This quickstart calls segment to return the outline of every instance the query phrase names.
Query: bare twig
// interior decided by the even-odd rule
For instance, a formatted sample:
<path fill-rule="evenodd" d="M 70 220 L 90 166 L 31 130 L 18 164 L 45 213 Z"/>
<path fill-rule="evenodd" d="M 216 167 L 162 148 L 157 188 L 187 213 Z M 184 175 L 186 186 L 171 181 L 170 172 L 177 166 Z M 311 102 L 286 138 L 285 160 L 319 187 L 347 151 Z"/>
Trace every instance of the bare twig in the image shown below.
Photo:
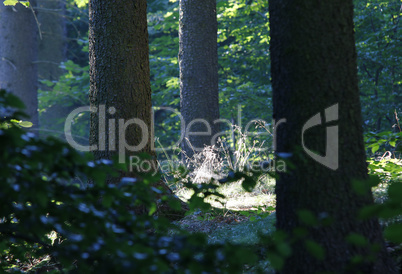
<path fill-rule="evenodd" d="M 29 6 L 31 10 L 37 25 L 39 33 L 40 40 L 42 40 L 42 33 L 40 28 L 40 24 L 38 20 L 34 10 L 30 1 L 28 0 Z"/>
<path fill-rule="evenodd" d="M 2 61 L 8 62 L 7 63 L 11 66 L 12 66 L 14 70 L 17 70 L 17 68 L 13 63 L 13 62 L 4 57 L 2 57 Z"/>

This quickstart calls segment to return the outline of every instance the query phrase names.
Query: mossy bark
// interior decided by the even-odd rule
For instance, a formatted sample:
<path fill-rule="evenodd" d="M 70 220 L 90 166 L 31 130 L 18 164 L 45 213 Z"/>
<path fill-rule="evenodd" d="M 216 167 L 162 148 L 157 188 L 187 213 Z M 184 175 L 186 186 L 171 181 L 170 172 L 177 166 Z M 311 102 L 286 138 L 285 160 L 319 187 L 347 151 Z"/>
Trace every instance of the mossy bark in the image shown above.
<path fill-rule="evenodd" d="M 285 117 L 286 121 L 276 127 L 277 153 L 291 153 L 287 167 L 287 172 L 280 174 L 276 187 L 277 203 L 277 229 L 292 234 L 295 228 L 302 227 L 297 214 L 298 210 L 308 210 L 318 217 L 330 220 L 327 225 L 309 227 L 307 236 L 291 243 L 292 254 L 286 261 L 282 273 L 315 273 L 327 271 L 338 273 L 394 273 L 394 268 L 386 253 L 381 229 L 377 219 L 358 220 L 358 213 L 361 208 L 373 203 L 371 191 L 359 196 L 352 187 L 352 180 L 364 180 L 368 178 L 365 150 L 363 140 L 361 111 L 358 89 L 356 56 L 353 21 L 353 8 L 352 1 L 272 0 L 270 4 L 271 58 L 272 81 L 274 96 L 274 118 L 277 122 Z M 337 126 L 339 145 L 337 152 L 339 166 L 333 170 L 317 162 L 307 154 L 301 140 L 304 133 L 305 147 L 322 156 L 326 156 L 327 126 Z M 380 246 L 374 261 L 366 260 L 353 266 L 351 260 L 360 255 L 365 258 L 372 253 L 369 247 L 356 247 L 344 240 L 351 232 L 363 235 L 370 243 Z M 307 121 L 318 113 L 325 117 L 324 110 L 334 105 L 338 106 L 337 119 L 328 122 L 323 118 L 321 124 L 303 132 L 303 127 Z M 326 259 L 318 260 L 306 250 L 305 239 L 313 240 L 323 247 Z"/>

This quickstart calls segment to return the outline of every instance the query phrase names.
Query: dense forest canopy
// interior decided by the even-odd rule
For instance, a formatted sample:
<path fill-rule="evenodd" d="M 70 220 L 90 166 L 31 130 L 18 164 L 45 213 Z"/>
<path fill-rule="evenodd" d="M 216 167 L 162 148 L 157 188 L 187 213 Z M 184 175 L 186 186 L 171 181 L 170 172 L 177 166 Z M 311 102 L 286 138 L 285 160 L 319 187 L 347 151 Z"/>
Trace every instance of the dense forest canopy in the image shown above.
<path fill-rule="evenodd" d="M 217 2 L 220 112 L 221 117 L 239 124 L 238 117 L 239 112 L 246 123 L 253 119 L 262 119 L 270 125 L 272 118 L 272 110 L 270 76 L 268 1 L 229 0 Z M 401 55 L 400 39 L 401 35 L 400 20 L 401 3 L 396 0 L 391 1 L 355 1 L 355 24 L 359 82 L 365 132 L 396 131 L 393 127 L 397 114 L 401 112 L 402 99 Z M 178 1 L 156 1 L 148 1 L 148 21 L 152 94 L 153 105 L 155 109 L 155 128 L 157 137 L 163 145 L 167 146 L 176 142 L 180 131 L 180 122 L 174 110 L 179 110 L 180 103 L 178 57 L 178 32 L 179 24 Z M 86 6 L 83 1 L 78 1 L 79 9 L 67 2 L 67 24 L 68 42 L 67 59 L 62 65 L 66 72 L 59 81 L 45 82 L 53 88 L 54 92 L 40 92 L 40 108 L 43 112 L 50 106 L 62 102 L 66 107 L 84 105 L 87 101 L 87 93 L 89 82 L 87 62 L 87 24 L 88 20 Z M 86 126 L 77 126 L 76 135 L 87 136 Z M 168 107 L 174 109 L 158 111 L 158 107 Z"/>

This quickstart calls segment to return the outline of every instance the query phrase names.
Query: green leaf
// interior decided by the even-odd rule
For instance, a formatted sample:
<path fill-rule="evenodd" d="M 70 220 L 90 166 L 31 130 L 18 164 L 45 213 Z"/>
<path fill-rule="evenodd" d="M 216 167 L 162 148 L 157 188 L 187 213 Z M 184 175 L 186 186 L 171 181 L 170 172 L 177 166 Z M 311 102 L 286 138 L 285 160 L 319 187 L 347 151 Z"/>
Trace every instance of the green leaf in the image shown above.
<path fill-rule="evenodd" d="M 255 187 L 257 182 L 251 177 L 249 176 L 244 176 L 244 181 L 243 179 L 242 185 L 243 189 L 247 191 L 248 192 L 252 192 L 254 188 Z"/>
<path fill-rule="evenodd" d="M 28 128 L 33 126 L 33 123 L 28 121 L 21 121 L 19 124 L 21 127 Z"/>
<path fill-rule="evenodd" d="M 20 1 L 18 2 L 28 8 L 30 6 L 30 2 L 28 1 Z"/>
<path fill-rule="evenodd" d="M 12 0 L 6 0 L 2 3 L 6 6 L 14 6 L 20 1 Z"/>
<path fill-rule="evenodd" d="M 157 211 L 157 207 L 155 203 L 152 203 L 150 208 L 149 211 L 148 215 L 151 216 Z"/>
<path fill-rule="evenodd" d="M 286 257 L 290 256 L 292 251 L 290 245 L 285 242 L 281 243 L 280 243 L 276 245 L 276 247 L 278 251 L 282 256 Z"/>
<path fill-rule="evenodd" d="M 369 175 L 368 183 L 370 187 L 374 187 L 379 185 L 381 182 L 381 180 L 378 175 Z"/>
<path fill-rule="evenodd" d="M 112 204 L 113 200 L 113 196 L 109 194 L 106 194 L 102 199 L 102 204 L 107 208 L 109 208 Z"/>
<path fill-rule="evenodd" d="M 381 210 L 378 214 L 377 217 L 388 219 L 391 218 L 396 217 L 402 214 L 402 208 L 395 207 L 392 203 L 385 203 L 384 205 L 383 203 Z"/>
<path fill-rule="evenodd" d="M 299 210 L 297 213 L 300 221 L 305 224 L 309 226 L 314 226 L 318 224 L 318 220 L 317 219 L 311 211 L 307 210 Z"/>
<path fill-rule="evenodd" d="M 384 235 L 385 233 L 385 238 L 394 243 L 398 243 L 396 244 L 402 243 L 402 232 L 401 234 L 402 228 L 402 224 L 400 223 L 398 224 L 392 224 L 388 226 L 385 230 Z"/>
<path fill-rule="evenodd" d="M 302 239 L 300 238 L 305 238 L 308 234 L 308 230 L 305 228 L 300 227 L 296 227 L 293 231 L 293 235 L 297 238 Z"/>
<path fill-rule="evenodd" d="M 346 238 L 347 241 L 352 244 L 356 246 L 358 246 L 362 247 L 367 245 L 367 240 L 363 235 L 355 233 L 350 233 Z"/>
<path fill-rule="evenodd" d="M 88 4 L 88 0 L 74 0 L 74 1 L 78 8 L 83 8 Z"/>
<path fill-rule="evenodd" d="M 284 263 L 284 259 L 276 254 L 272 252 L 268 252 L 267 254 L 267 258 L 268 258 L 272 266 L 275 270 L 279 270 L 283 268 Z"/>
<path fill-rule="evenodd" d="M 374 204 L 372 205 L 366 206 L 361 209 L 358 216 L 360 220 L 361 219 L 366 219 L 371 218 L 374 216 L 379 216 L 383 210 L 383 205 L 378 204 Z"/>
<path fill-rule="evenodd" d="M 24 1 L 10 0 L 6 0 L 2 3 L 6 6 L 14 6 L 18 3 L 19 3 L 25 6 L 25 7 L 29 7 L 30 6 L 30 2 L 28 1 Z"/>
<path fill-rule="evenodd" d="M 323 247 L 321 245 L 314 241 L 310 240 L 306 240 L 305 242 L 305 246 L 306 248 L 309 252 L 312 255 L 316 258 L 320 260 L 323 260 L 325 257 L 325 251 Z"/>
<path fill-rule="evenodd" d="M 372 148 L 371 149 L 373 154 L 378 151 L 379 147 L 379 145 L 378 144 L 374 144 Z"/>
<path fill-rule="evenodd" d="M 177 199 L 169 199 L 168 202 L 169 206 L 174 210 L 180 211 L 182 206 L 181 205 L 180 201 Z"/>
<path fill-rule="evenodd" d="M 388 189 L 388 195 L 391 200 L 398 201 L 402 201 L 402 182 L 395 182 L 391 184 Z"/>
<path fill-rule="evenodd" d="M 42 192 L 36 192 L 35 195 L 38 203 L 42 208 L 46 207 L 46 206 L 48 202 L 48 198 L 46 194 Z"/>
<path fill-rule="evenodd" d="M 364 257 L 361 255 L 357 255 L 353 257 L 352 256 L 351 262 L 354 264 L 359 264 L 363 262 L 364 261 Z"/>
<path fill-rule="evenodd" d="M 355 192 L 360 195 L 364 195 L 367 194 L 370 189 L 370 183 L 369 185 L 368 180 L 352 180 L 352 187 Z"/>

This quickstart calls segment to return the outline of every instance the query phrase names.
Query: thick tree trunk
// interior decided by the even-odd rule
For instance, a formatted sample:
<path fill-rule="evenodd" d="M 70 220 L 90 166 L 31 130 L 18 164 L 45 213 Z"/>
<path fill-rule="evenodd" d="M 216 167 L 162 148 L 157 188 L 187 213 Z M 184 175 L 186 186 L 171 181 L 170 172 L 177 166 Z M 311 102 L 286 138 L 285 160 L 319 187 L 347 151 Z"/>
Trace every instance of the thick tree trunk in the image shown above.
<path fill-rule="evenodd" d="M 121 172 L 121 176 L 137 177 L 139 173 L 144 172 L 151 166 L 151 171 L 156 169 L 156 155 L 153 148 L 154 142 L 152 123 L 151 95 L 146 7 L 146 0 L 133 1 L 91 0 L 89 4 L 90 21 L 89 42 L 90 74 L 90 104 L 94 111 L 91 114 L 90 142 L 94 154 L 97 159 L 114 159 L 117 155 L 119 162 L 124 163 L 129 167 L 127 172 Z M 150 154 L 151 159 L 139 162 L 137 155 L 144 153 Z M 172 192 L 162 181 L 155 185 L 163 188 L 168 192 Z M 110 178 L 109 183 L 118 183 L 121 178 Z M 130 156 L 135 164 L 130 166 Z M 175 212 L 169 212 L 165 214 L 182 214 Z M 170 211 L 167 207 L 160 211 Z"/>
<path fill-rule="evenodd" d="M 219 117 L 218 73 L 217 34 L 216 0 L 205 0 L 201 1 L 191 0 L 180 0 L 179 55 L 180 77 L 181 105 L 181 113 L 184 119 L 186 128 L 190 130 L 184 132 L 185 139 L 182 143 L 182 148 L 186 152 L 187 156 L 192 157 L 193 153 L 201 150 L 207 145 L 214 145 L 217 140 L 213 140 L 213 136 L 219 132 L 219 123 L 214 123 Z"/>
<path fill-rule="evenodd" d="M 26 106 L 25 112 L 32 118 L 28 119 L 34 124 L 34 128 L 38 126 L 38 114 L 37 110 L 38 106 L 37 95 L 37 67 L 36 63 L 38 46 L 37 45 L 37 27 L 32 10 L 18 3 L 15 7 L 3 6 L 3 1 L 0 1 L 0 87 L 9 91 L 20 97 Z M 34 6 L 36 2 L 30 1 L 31 5 Z"/>
<path fill-rule="evenodd" d="M 63 69 L 60 68 L 60 63 L 66 60 L 66 24 L 64 16 L 65 12 L 65 3 L 59 0 L 38 0 L 36 8 L 40 25 L 41 35 L 41 39 L 39 40 L 38 57 L 38 79 L 41 80 L 57 81 L 63 73 Z M 44 130 L 42 135 L 46 136 L 48 131 L 57 132 L 62 136 L 64 124 L 59 124 L 59 119 L 64 118 L 70 112 L 62 105 L 54 105 L 49 108 L 39 116 L 41 128 Z M 49 87 L 43 84 L 39 83 L 39 89 L 44 90 L 49 90 Z"/>
<path fill-rule="evenodd" d="M 154 142 L 151 125 L 151 93 L 148 48 L 148 39 L 146 9 L 146 1 L 112 1 L 92 0 L 89 7 L 90 13 L 89 53 L 90 63 L 90 102 L 92 107 L 98 108 L 96 112 L 91 113 L 90 144 L 98 146 L 94 151 L 96 158 L 111 159 L 119 153 L 123 162 L 128 163 L 128 157 L 140 152 L 146 152 L 154 156 L 156 156 L 151 148 Z M 124 130 L 120 125 L 119 120 L 124 123 L 135 117 L 144 123 L 146 127 L 142 129 L 136 124 L 132 124 L 125 129 L 125 134 L 120 134 L 119 130 Z M 143 141 L 145 145 L 143 147 L 128 149 L 128 145 L 133 146 L 140 146 Z M 109 119 L 113 119 L 114 124 L 110 123 Z M 123 145 L 123 151 L 119 150 Z"/>
<path fill-rule="evenodd" d="M 292 234 L 295 228 L 304 227 L 297 214 L 298 210 L 309 210 L 320 220 L 330 220 L 328 225 L 309 226 L 307 237 L 300 238 L 291 244 L 292 254 L 286 261 L 282 273 L 314 273 L 327 271 L 337 273 L 393 273 L 393 266 L 387 256 L 381 231 L 378 221 L 374 219 L 359 221 L 357 217 L 359 209 L 373 202 L 372 195 L 368 192 L 364 195 L 356 194 L 352 186 L 352 180 L 364 180 L 368 178 L 362 131 L 362 123 L 358 89 L 356 56 L 353 26 L 353 6 L 351 0 L 313 1 L 271 0 L 270 7 L 272 77 L 274 96 L 274 118 L 277 123 L 284 118 L 287 120 L 276 127 L 277 155 L 290 155 L 286 173 L 281 173 L 276 185 L 277 203 L 277 229 Z M 378 244 L 379 248 L 374 261 L 364 260 L 360 263 L 352 264 L 352 260 L 359 256 L 366 257 L 373 254 L 369 247 L 357 247 L 349 243 L 344 239 L 352 233 L 362 234 L 372 244 Z M 306 250 L 306 239 L 314 241 L 323 247 L 325 258 L 319 261 Z M 327 157 L 314 160 L 310 155 L 318 154 Z M 321 115 L 312 123 L 307 122 L 317 114 Z"/>

